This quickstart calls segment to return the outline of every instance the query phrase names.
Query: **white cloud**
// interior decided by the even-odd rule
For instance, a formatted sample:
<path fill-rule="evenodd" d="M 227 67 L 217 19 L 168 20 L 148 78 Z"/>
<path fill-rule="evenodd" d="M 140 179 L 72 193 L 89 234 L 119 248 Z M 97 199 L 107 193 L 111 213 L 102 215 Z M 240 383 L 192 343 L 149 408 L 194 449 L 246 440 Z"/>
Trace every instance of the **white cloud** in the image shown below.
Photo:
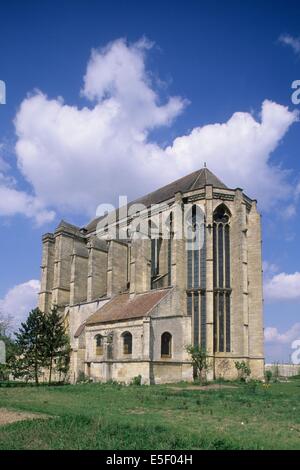
<path fill-rule="evenodd" d="M 272 277 L 265 279 L 264 290 L 265 298 L 269 300 L 300 300 L 300 273 L 296 272 L 291 274 L 283 273 L 276 274 Z"/>
<path fill-rule="evenodd" d="M 265 328 L 264 335 L 266 344 L 267 343 L 274 343 L 289 344 L 289 345 L 296 339 L 300 339 L 300 323 L 295 323 L 292 327 L 283 333 L 280 333 L 276 327 L 269 327 Z"/>
<path fill-rule="evenodd" d="M 54 211 L 48 210 L 36 197 L 18 189 L 17 186 L 17 182 L 15 178 L 9 175 L 11 168 L 2 156 L 0 154 L 0 216 L 9 217 L 21 214 L 29 218 L 33 218 L 38 226 L 53 220 L 55 215 Z M 0 152 L 4 152 L 4 144 L 0 144 Z"/>
<path fill-rule="evenodd" d="M 296 55 L 300 55 L 300 38 L 298 37 L 294 37 L 288 34 L 283 34 L 279 37 L 279 41 L 283 44 L 291 47 L 294 52 Z"/>
<path fill-rule="evenodd" d="M 29 218 L 34 218 L 36 223 L 38 226 L 53 220 L 55 215 L 54 211 L 50 211 L 44 208 L 37 198 L 28 194 L 24 191 L 20 191 L 3 183 L 3 181 L 7 181 L 7 178 L 0 174 L 0 216 L 13 216 L 17 214 L 22 214 Z"/>
<path fill-rule="evenodd" d="M 265 354 L 267 362 L 278 362 L 291 363 L 293 358 L 292 355 L 295 351 L 295 346 L 292 345 L 295 340 L 300 340 L 300 323 L 295 323 L 293 326 L 284 332 L 280 333 L 276 327 L 269 327 L 265 328 L 264 337 L 265 335 Z"/>
<path fill-rule="evenodd" d="M 0 299 L 0 309 L 1 313 L 5 316 L 11 316 L 13 320 L 13 328 L 15 329 L 19 327 L 21 323 L 27 318 L 27 316 L 31 309 L 35 308 L 37 306 L 38 298 L 38 293 L 40 289 L 40 282 L 37 280 L 29 280 L 29 281 L 19 284 L 10 289 L 6 294 L 3 299 Z"/>
<path fill-rule="evenodd" d="M 283 198 L 288 198 L 291 192 L 287 179 L 288 173 L 272 164 L 271 155 L 297 118 L 297 111 L 291 112 L 285 107 L 267 100 L 262 105 L 261 117 L 258 121 L 248 112 L 236 112 L 226 123 L 218 123 L 196 128 L 188 135 L 176 138 L 166 149 L 151 140 L 150 131 L 156 127 L 168 125 L 183 111 L 186 102 L 178 97 L 170 97 L 165 104 L 161 104 L 145 66 L 145 54 L 151 46 L 146 40 L 129 46 L 124 40 L 117 40 L 103 49 L 93 51 L 87 67 L 82 94 L 92 102 L 89 107 L 80 108 L 65 104 L 62 98 L 48 99 L 44 93 L 37 92 L 23 100 L 15 120 L 17 138 L 16 151 L 20 170 L 33 187 L 37 199 L 42 206 L 94 215 L 98 204 L 114 201 L 119 194 L 126 194 L 130 199 L 143 194 L 201 167 L 204 162 L 231 187 L 241 186 L 253 197 L 257 197 L 262 207 L 267 209 Z"/>
<path fill-rule="evenodd" d="M 124 40 L 118 40 L 99 50 L 93 50 L 87 67 L 82 94 L 92 101 L 103 102 L 110 99 L 118 107 L 118 120 L 131 128 L 134 136 L 137 132 L 141 132 L 142 139 L 149 129 L 168 124 L 184 109 L 185 101 L 178 97 L 171 97 L 165 105 L 159 105 L 159 98 L 151 86 L 151 80 L 145 69 L 145 51 L 151 48 L 152 44 L 144 39 L 128 47 Z"/>
<path fill-rule="evenodd" d="M 193 169 L 204 161 L 208 162 L 209 167 L 225 181 L 231 187 L 239 186 L 244 188 L 252 197 L 256 197 L 264 208 L 268 208 L 274 203 L 288 194 L 289 188 L 285 180 L 286 175 L 284 171 L 272 165 L 270 159 L 272 153 L 278 145 L 292 123 L 297 120 L 297 112 L 291 112 L 285 107 L 267 100 L 262 104 L 261 121 L 256 121 L 253 116 L 248 113 L 236 112 L 227 123 L 208 125 L 201 128 L 195 128 L 189 135 L 175 139 L 172 147 L 166 150 L 167 154 L 176 157 L 177 163 L 182 172 L 186 168 Z"/>

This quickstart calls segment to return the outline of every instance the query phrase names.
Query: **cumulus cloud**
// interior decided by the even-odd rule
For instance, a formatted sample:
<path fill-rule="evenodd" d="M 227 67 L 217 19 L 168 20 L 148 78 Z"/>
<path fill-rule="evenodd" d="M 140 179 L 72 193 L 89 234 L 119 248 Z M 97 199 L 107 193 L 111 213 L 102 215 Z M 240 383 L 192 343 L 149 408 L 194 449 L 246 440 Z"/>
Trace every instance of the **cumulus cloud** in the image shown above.
<path fill-rule="evenodd" d="M 89 106 L 80 108 L 66 104 L 62 98 L 50 99 L 39 90 L 23 100 L 15 119 L 17 137 L 16 150 L 19 168 L 27 180 L 31 183 L 38 201 L 42 206 L 94 215 L 98 204 L 114 202 L 118 194 L 126 194 L 130 200 L 201 167 L 204 162 L 231 187 L 241 186 L 253 197 L 257 197 L 262 207 L 266 209 L 283 198 L 289 198 L 290 187 L 287 181 L 287 172 L 272 164 L 271 156 L 290 127 L 297 119 L 296 111 L 291 112 L 285 107 L 267 100 L 263 102 L 259 120 L 246 112 L 236 112 L 227 122 L 207 125 L 195 128 L 187 135 L 178 137 L 165 148 L 151 138 L 151 131 L 157 127 L 168 126 L 184 109 L 186 101 L 179 97 L 171 97 L 162 103 L 145 64 L 146 55 L 152 45 L 145 40 L 129 45 L 123 40 L 117 40 L 102 49 L 94 50 L 88 63 L 81 94 L 89 101 Z"/>
<path fill-rule="evenodd" d="M 2 299 L 0 299 L 0 312 L 6 317 L 11 317 L 13 322 L 13 330 L 17 329 L 24 320 L 26 320 L 27 316 L 31 309 L 35 308 L 37 306 L 38 298 L 38 293 L 40 289 L 40 282 L 34 279 L 17 285 L 10 289 Z"/>
<path fill-rule="evenodd" d="M 265 328 L 264 334 L 265 340 L 265 350 L 266 360 L 269 362 L 273 362 L 277 361 L 282 362 L 289 362 L 293 361 L 295 352 L 295 348 L 297 348 L 300 341 L 300 323 L 295 323 L 293 326 L 284 332 L 279 332 L 276 327 L 269 327 Z"/>
<path fill-rule="evenodd" d="M 280 333 L 276 327 L 269 327 L 265 328 L 264 335 L 266 343 L 267 342 L 273 342 L 285 344 L 290 344 L 296 339 L 300 338 L 300 323 L 296 323 L 289 329 L 283 333 Z"/>
<path fill-rule="evenodd" d="M 267 300 L 300 300 L 300 273 L 298 272 L 293 273 L 289 274 L 284 272 L 275 274 L 275 275 L 266 279 L 264 285 L 264 295 Z"/>
<path fill-rule="evenodd" d="M 292 48 L 292 49 L 296 55 L 300 55 L 300 37 L 294 37 L 289 34 L 282 34 L 281 36 L 280 34 L 279 40 L 282 44 L 286 45 Z"/>
<path fill-rule="evenodd" d="M 21 214 L 29 218 L 33 218 L 37 226 L 43 225 L 44 223 L 52 221 L 55 216 L 55 212 L 47 209 L 41 201 L 36 197 L 17 188 L 17 182 L 15 178 L 9 175 L 10 171 L 10 167 L 3 157 L 1 156 L 1 152 L 4 151 L 4 145 L 0 143 L 0 216 L 9 217 Z"/>
<path fill-rule="evenodd" d="M 286 173 L 278 167 L 274 166 L 270 161 L 271 155 L 293 122 L 298 119 L 296 112 L 291 112 L 285 107 L 267 100 L 262 105 L 260 122 L 248 113 L 236 112 L 226 123 L 209 125 L 194 129 L 189 135 L 175 139 L 173 146 L 165 150 L 168 154 L 176 157 L 177 164 L 182 170 L 187 167 L 192 169 L 202 161 L 208 162 L 210 168 L 218 174 L 221 168 L 221 176 L 230 187 L 241 186 L 253 197 L 257 197 L 264 208 L 268 208 L 277 200 L 286 197 L 289 191 L 289 187 L 285 181 Z"/>
<path fill-rule="evenodd" d="M 9 186 L 4 182 L 8 180 L 0 174 L 0 216 L 13 216 L 19 214 L 25 215 L 26 217 L 35 219 L 36 224 L 39 226 L 54 219 L 55 215 L 54 211 L 48 211 L 36 197 L 30 195 L 23 191 L 18 190 Z"/>
<path fill-rule="evenodd" d="M 168 124 L 182 111 L 186 103 L 181 97 L 171 97 L 165 105 L 159 105 L 159 97 L 152 87 L 150 78 L 145 69 L 145 51 L 149 50 L 153 44 L 144 39 L 128 47 L 124 40 L 118 40 L 99 50 L 93 50 L 87 67 L 82 94 L 92 101 L 102 102 L 110 99 L 118 105 L 118 119 L 125 122 L 132 129 L 133 135 L 140 131 L 143 137 L 149 129 Z"/>

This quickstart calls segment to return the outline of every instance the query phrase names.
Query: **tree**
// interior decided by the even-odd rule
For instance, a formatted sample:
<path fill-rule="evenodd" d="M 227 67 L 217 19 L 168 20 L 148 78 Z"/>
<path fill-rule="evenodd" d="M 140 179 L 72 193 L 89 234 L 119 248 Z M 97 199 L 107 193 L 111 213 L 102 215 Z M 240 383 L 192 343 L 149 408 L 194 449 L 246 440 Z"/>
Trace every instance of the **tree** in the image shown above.
<path fill-rule="evenodd" d="M 206 351 L 202 349 L 197 346 L 189 345 L 185 348 L 191 357 L 193 365 L 195 375 L 199 380 L 200 384 L 202 384 L 204 378 L 206 382 L 206 375 L 207 371 L 210 367 L 209 360 Z"/>
<path fill-rule="evenodd" d="M 66 333 L 63 317 L 58 313 L 57 307 L 54 307 L 49 313 L 45 315 L 45 322 L 46 326 L 45 337 L 45 357 L 49 371 L 49 384 L 51 383 L 54 361 L 56 361 L 56 367 L 58 372 L 66 375 L 68 371 L 70 351 L 69 340 L 68 336 Z"/>
<path fill-rule="evenodd" d="M 43 368 L 47 365 L 46 343 L 47 323 L 45 315 L 37 308 L 35 308 L 30 313 L 26 321 L 21 326 L 16 334 L 17 355 L 13 367 L 15 377 L 25 377 L 26 381 L 33 378 L 37 386 L 39 382 L 39 377 Z"/>
<path fill-rule="evenodd" d="M 68 346 L 67 346 L 63 349 L 64 353 L 59 355 L 56 361 L 56 371 L 58 372 L 59 376 L 59 381 L 61 381 L 61 377 L 63 374 L 63 381 L 65 381 L 68 373 L 69 372 L 70 360 L 70 355 L 71 349 L 69 343 Z"/>
<path fill-rule="evenodd" d="M 43 313 L 37 308 L 31 311 L 26 322 L 22 323 L 21 327 L 16 335 L 17 352 L 11 365 L 13 370 L 14 377 L 23 377 L 26 381 L 34 379 L 37 386 L 39 382 L 39 377 L 44 370 L 48 368 L 49 372 L 49 385 L 51 382 L 54 364 L 57 362 L 58 372 L 66 374 L 68 370 L 70 351 L 69 340 L 65 330 L 63 320 L 56 307 L 47 313 Z"/>

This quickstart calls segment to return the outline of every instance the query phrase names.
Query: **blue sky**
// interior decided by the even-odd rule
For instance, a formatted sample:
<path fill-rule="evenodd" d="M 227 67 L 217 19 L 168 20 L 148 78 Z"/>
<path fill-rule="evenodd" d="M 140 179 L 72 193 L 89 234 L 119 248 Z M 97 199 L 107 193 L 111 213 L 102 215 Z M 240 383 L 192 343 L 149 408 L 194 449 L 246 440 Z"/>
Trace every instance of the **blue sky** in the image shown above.
<path fill-rule="evenodd" d="M 292 351 L 290 342 L 300 337 L 300 257 L 298 245 L 299 235 L 300 167 L 299 154 L 300 134 L 296 114 L 300 107 L 291 102 L 291 83 L 300 78 L 300 7 L 298 1 L 209 1 L 150 1 L 79 1 L 41 2 L 28 0 L 1 3 L 0 58 L 0 77 L 7 85 L 7 104 L 0 106 L 0 260 L 0 309 L 8 313 L 17 308 L 22 317 L 34 301 L 38 287 L 42 232 L 52 231 L 61 218 L 83 225 L 93 216 L 97 202 L 115 202 L 118 187 L 132 198 L 203 165 L 204 156 L 208 166 L 228 185 L 243 186 L 250 197 L 258 197 L 263 217 L 263 254 L 266 283 L 265 317 L 267 360 L 287 359 Z M 194 153 L 192 134 L 195 129 L 208 129 L 212 124 L 213 140 L 220 139 L 220 146 Z M 151 161 L 153 153 L 161 162 L 173 156 L 176 162 L 175 169 L 158 171 Z M 75 167 L 65 191 L 61 191 L 62 174 Z M 95 131 L 90 133 L 82 122 L 84 106 Z M 129 153 L 122 155 L 123 149 L 106 143 L 121 140 Z M 249 138 L 235 138 L 236 129 L 249 131 Z M 97 133 L 97 122 L 105 116 L 107 127 Z M 105 66 L 110 75 L 101 81 L 97 78 Z M 70 160 L 72 145 L 76 145 L 76 161 Z M 208 145 L 206 137 L 199 133 L 197 142 Z M 86 188 L 91 188 L 92 195 L 85 200 Z M 39 124 L 33 126 L 29 123 L 32 116 Z M 177 146 L 175 139 L 187 135 Z M 267 117 L 261 126 L 263 108 Z M 185 152 L 180 156 L 179 146 L 184 145 Z M 138 121 L 129 127 L 126 120 Z M 115 121 L 107 113 L 118 114 Z M 218 133 L 217 124 L 226 126 Z M 120 104 L 121 114 L 113 107 Z M 84 173 L 92 168 L 93 176 Z M 95 48 L 94 61 L 90 52 Z M 51 120 L 53 128 L 46 127 Z M 118 73 L 118 60 L 122 65 Z M 230 120 L 235 115 L 235 124 Z"/>

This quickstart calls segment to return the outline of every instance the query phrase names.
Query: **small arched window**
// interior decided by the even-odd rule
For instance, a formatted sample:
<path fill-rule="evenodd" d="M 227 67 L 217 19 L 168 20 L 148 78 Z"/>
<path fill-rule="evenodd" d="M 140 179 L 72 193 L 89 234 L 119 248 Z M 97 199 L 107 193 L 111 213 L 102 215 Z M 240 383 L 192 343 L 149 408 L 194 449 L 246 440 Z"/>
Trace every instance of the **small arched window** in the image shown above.
<path fill-rule="evenodd" d="M 164 332 L 161 337 L 161 357 L 169 357 L 169 359 L 172 355 L 172 335 L 168 332 Z"/>
<path fill-rule="evenodd" d="M 130 332 L 126 332 L 122 334 L 123 340 L 123 354 L 129 355 L 127 354 L 132 354 L 132 335 Z"/>
<path fill-rule="evenodd" d="M 95 336 L 96 353 L 97 357 L 99 355 L 103 355 L 103 339 L 102 335 L 99 334 Z"/>

